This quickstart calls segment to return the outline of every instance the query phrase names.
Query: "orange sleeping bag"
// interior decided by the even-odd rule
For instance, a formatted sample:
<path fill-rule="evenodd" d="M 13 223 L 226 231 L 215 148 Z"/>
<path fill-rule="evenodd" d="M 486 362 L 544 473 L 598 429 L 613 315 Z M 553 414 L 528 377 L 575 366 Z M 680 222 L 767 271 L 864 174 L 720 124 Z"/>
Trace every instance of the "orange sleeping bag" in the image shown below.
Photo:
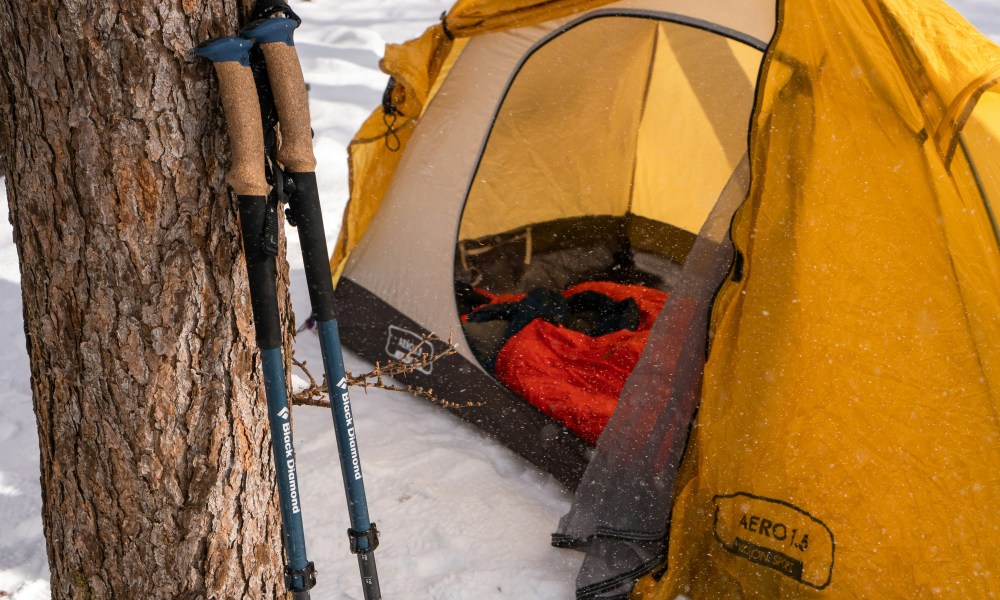
<path fill-rule="evenodd" d="M 638 307 L 639 317 L 637 330 L 624 329 L 595 337 L 540 318 L 534 319 L 509 339 L 497 355 L 495 372 L 498 379 L 514 392 L 546 414 L 557 420 L 590 444 L 594 444 L 613 413 L 626 380 L 636 364 L 645 345 L 651 328 L 667 297 L 667 293 L 646 287 L 605 282 L 584 282 L 560 293 L 568 299 L 584 292 L 596 292 L 618 302 L 631 298 Z M 491 304 L 521 300 L 524 296 L 496 296 L 488 294 Z"/>

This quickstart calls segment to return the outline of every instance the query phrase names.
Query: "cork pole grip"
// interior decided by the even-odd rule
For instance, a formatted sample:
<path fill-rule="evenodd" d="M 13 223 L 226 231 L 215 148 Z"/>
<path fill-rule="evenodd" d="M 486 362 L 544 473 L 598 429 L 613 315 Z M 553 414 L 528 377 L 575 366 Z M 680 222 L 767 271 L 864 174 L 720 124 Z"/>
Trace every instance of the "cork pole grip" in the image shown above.
<path fill-rule="evenodd" d="M 314 173 L 317 163 L 314 155 L 307 93 L 304 78 L 295 47 L 281 42 L 261 43 L 272 85 L 272 90 L 280 122 L 281 142 L 278 152 L 278 159 L 288 173 Z"/>
<path fill-rule="evenodd" d="M 232 163 L 226 179 L 238 196 L 267 196 L 269 189 L 264 173 L 264 146 L 259 104 L 251 68 L 234 61 L 214 63 L 220 84 L 220 93 L 231 143 Z"/>

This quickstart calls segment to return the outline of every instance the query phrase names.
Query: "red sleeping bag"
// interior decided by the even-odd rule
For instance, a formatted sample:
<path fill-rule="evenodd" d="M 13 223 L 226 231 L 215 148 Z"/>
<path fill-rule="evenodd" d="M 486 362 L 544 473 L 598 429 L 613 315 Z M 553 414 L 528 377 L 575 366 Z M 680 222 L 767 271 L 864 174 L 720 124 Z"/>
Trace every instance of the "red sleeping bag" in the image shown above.
<path fill-rule="evenodd" d="M 667 298 L 665 292 L 640 286 L 601 282 L 584 282 L 561 293 L 567 298 L 584 291 L 594 291 L 605 295 L 618 302 L 630 298 L 635 300 L 641 315 L 637 331 L 623 330 L 595 337 L 537 318 L 510 338 L 497 355 L 496 375 L 507 387 L 546 414 L 563 423 L 572 431 L 593 446 L 614 411 L 627 378 L 635 366 L 644 347 L 651 327 Z M 492 303 L 518 300 L 518 296 L 491 297 Z"/>

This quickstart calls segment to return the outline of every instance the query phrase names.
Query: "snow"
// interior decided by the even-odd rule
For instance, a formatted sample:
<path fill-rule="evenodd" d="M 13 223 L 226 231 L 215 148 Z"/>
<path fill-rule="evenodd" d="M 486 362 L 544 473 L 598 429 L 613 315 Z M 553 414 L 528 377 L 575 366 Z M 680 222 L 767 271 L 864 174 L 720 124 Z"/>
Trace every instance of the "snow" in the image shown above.
<path fill-rule="evenodd" d="M 430 598 L 443 600 L 465 598 L 570 598 L 582 554 L 549 546 L 549 535 L 571 500 L 561 486 L 463 422 L 424 401 L 386 391 L 353 392 L 353 404 L 371 516 L 380 528 L 382 544 L 376 553 L 383 592 L 387 598 Z M 376 66 L 385 44 L 415 37 L 451 4 L 446 0 L 293 0 L 293 8 L 304 18 L 295 38 L 309 85 L 320 180 L 329 244 L 335 239 L 347 193 L 346 143 L 370 110 L 379 103 L 386 79 Z M 18 263 L 10 224 L 0 224 L 0 339 L 8 340 L 0 349 L 0 531 L 0 597 L 7 593 L 15 600 L 49 599 L 47 558 L 42 530 L 37 441 L 22 323 Z M 347 548 L 347 512 L 329 413 L 321 408 L 297 407 L 295 429 L 308 551 L 320 574 L 312 596 L 315 600 L 362 598 L 356 561 Z M 951 4 L 991 37 L 1000 42 L 1000 0 L 951 0 Z M 308 300 L 295 234 L 289 236 L 294 308 L 301 318 L 308 314 Z M 321 365 L 317 338 L 300 333 L 296 355 L 314 365 Z M 366 371 L 370 365 L 348 353 L 347 368 L 355 373 Z M 6 187 L 0 186 L 0 210 L 6 214 Z"/>

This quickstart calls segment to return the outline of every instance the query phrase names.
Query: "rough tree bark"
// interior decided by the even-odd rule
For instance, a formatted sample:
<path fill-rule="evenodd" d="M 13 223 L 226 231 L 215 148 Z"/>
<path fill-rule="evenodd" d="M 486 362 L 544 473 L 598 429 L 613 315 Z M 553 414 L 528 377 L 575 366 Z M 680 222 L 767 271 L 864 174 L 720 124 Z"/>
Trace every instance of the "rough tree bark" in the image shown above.
<path fill-rule="evenodd" d="M 264 401 L 261 397 L 235 208 L 222 182 L 228 153 L 213 73 L 192 51 L 198 41 L 236 32 L 238 0 L 32 0 L 0 0 L 0 153 L 6 156 L 10 213 L 20 258 L 25 326 L 40 444 L 44 527 L 47 540 L 53 598 L 273 598 L 281 596 L 280 537 Z"/>

